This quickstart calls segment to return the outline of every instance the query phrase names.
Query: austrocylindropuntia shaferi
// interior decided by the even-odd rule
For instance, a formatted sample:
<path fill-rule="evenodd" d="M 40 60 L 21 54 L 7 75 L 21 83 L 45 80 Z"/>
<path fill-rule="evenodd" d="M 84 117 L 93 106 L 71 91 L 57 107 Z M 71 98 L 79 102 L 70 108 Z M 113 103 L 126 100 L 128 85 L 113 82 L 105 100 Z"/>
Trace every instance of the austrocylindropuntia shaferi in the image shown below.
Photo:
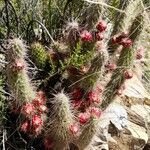
<path fill-rule="evenodd" d="M 26 51 L 26 47 L 21 39 L 10 39 L 9 42 L 9 48 L 7 51 L 6 55 L 6 59 L 8 62 L 8 64 L 6 66 L 6 72 L 8 85 L 16 101 L 17 106 L 21 106 L 23 103 L 30 102 L 34 99 L 35 95 L 32 85 L 30 84 L 30 80 L 27 73 L 28 69 L 27 66 L 28 66 L 25 60 L 27 49 Z"/>
<path fill-rule="evenodd" d="M 35 64 L 39 69 L 43 69 L 44 70 L 46 66 L 46 64 L 48 61 L 48 56 L 45 48 L 42 44 L 38 42 L 34 42 L 33 44 L 32 42 L 30 49 L 30 53 Z"/>
<path fill-rule="evenodd" d="M 147 26 L 144 21 L 148 22 L 146 11 L 148 10 L 143 7 L 149 0 L 132 0 L 131 2 L 127 0 L 122 3 L 122 0 L 114 2 L 112 0 L 109 5 L 107 0 L 101 5 L 96 4 L 101 2 L 88 0 L 84 1 L 71 1 L 63 2 L 43 1 L 23 8 L 24 3 L 17 3 L 17 6 L 12 0 L 11 3 L 7 0 L 3 5 L 2 18 L 2 36 L 0 43 L 1 50 L 0 51 L 0 128 L 5 135 L 6 132 L 8 138 L 6 144 L 3 149 L 12 149 L 11 145 L 17 149 L 26 149 L 30 148 L 48 150 L 82 150 L 93 149 L 93 143 L 101 125 L 101 120 L 103 113 L 110 103 L 117 97 L 123 97 L 126 93 L 126 85 L 137 77 L 137 65 L 144 67 L 139 71 L 142 75 L 147 60 L 145 51 L 148 45 Z M 8 117 L 6 120 L 6 129 L 2 118 Z M 6 106 L 8 101 L 8 106 L 6 110 L 1 109 Z M 2 136 L 4 143 L 6 136 Z M 14 38 L 16 35 L 25 41 L 18 38 Z M 29 8 L 34 6 L 37 9 Z M 1 59 L 2 54 L 5 59 Z M 1 83 L 4 82 L 4 87 Z"/>
<path fill-rule="evenodd" d="M 49 120 L 48 125 L 49 129 L 46 134 L 51 135 L 49 136 L 53 137 L 56 148 L 54 146 L 54 149 L 58 149 L 59 150 L 61 146 L 63 150 L 63 146 L 69 146 L 70 141 L 76 136 L 78 135 L 79 131 L 78 125 L 76 124 L 74 115 L 72 110 L 71 103 L 69 96 L 63 91 L 62 91 L 59 93 L 55 94 L 53 100 L 51 101 L 52 107 L 52 113 L 50 117 L 50 122 Z"/>
<path fill-rule="evenodd" d="M 78 146 L 79 150 L 83 150 L 83 149 L 87 148 L 93 138 L 95 134 L 98 130 L 98 127 L 99 119 L 101 115 L 101 110 L 99 108 L 95 107 L 89 107 L 86 111 L 85 113 L 79 115 L 79 121 L 82 126 L 81 129 L 81 133 L 77 139 L 72 142 L 74 143 Z"/>

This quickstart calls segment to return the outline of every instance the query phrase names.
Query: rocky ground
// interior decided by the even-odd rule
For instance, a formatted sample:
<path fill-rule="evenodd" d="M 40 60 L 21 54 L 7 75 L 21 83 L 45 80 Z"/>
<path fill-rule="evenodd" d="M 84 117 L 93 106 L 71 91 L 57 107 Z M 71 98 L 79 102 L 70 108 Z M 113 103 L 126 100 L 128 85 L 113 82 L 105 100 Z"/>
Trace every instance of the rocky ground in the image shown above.
<path fill-rule="evenodd" d="M 149 95 L 140 81 L 141 81 L 136 75 L 134 78 L 126 83 L 126 89 L 121 97 L 116 97 L 116 98 L 112 104 L 107 108 L 103 115 L 99 124 L 99 132 L 94 138 L 91 145 L 86 149 L 91 150 L 143 150 L 150 150 L 150 95 Z"/>

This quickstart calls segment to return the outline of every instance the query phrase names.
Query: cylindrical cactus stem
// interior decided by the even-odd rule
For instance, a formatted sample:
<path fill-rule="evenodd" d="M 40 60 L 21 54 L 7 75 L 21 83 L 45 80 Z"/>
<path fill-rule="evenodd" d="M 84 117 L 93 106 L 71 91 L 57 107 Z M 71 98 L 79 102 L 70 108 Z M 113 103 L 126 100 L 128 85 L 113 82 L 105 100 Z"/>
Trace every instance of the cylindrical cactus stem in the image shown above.
<path fill-rule="evenodd" d="M 72 138 L 77 135 L 78 131 L 78 127 L 75 123 L 74 117 L 73 113 L 71 109 L 70 99 L 63 91 L 59 93 L 54 95 L 54 98 L 52 102 L 53 108 L 52 110 L 51 119 L 48 124 L 49 130 L 47 134 L 48 134 L 53 138 L 55 145 L 54 144 L 54 149 L 58 149 L 59 150 L 60 146 L 62 149 L 62 146 L 67 147 Z"/>
<path fill-rule="evenodd" d="M 97 22 L 100 17 L 102 11 L 102 7 L 100 5 L 94 4 L 90 4 L 90 2 L 87 6 L 87 7 L 84 12 L 85 13 L 82 13 L 81 17 L 82 21 L 82 25 L 84 25 L 88 30 L 93 29 L 93 28 Z"/>
<path fill-rule="evenodd" d="M 115 20 L 113 30 L 112 32 L 112 35 L 118 34 L 117 33 L 120 29 L 123 18 L 124 20 L 125 12 L 122 12 L 117 11 L 116 10 L 115 15 L 112 16 L 114 17 L 115 16 L 116 20 L 115 18 L 114 22 Z M 129 3 L 129 1 L 127 0 L 123 1 L 125 0 L 119 0 L 118 9 L 121 9 L 123 11 L 126 9 L 127 9 L 127 7 Z"/>
<path fill-rule="evenodd" d="M 122 31 L 126 33 L 127 32 L 128 32 L 132 24 L 132 23 L 139 13 L 140 12 L 142 11 L 141 2 L 141 0 L 134 0 L 136 1 L 127 2 L 126 0 L 126 2 L 123 8 L 124 8 L 124 12 L 120 15 L 119 16 L 117 12 L 117 15 L 119 20 L 116 20 L 112 33 L 112 37 L 113 36 L 117 34 Z M 118 47 L 118 45 L 117 45 L 113 43 L 112 44 L 112 39 L 110 39 L 108 45 L 108 46 L 112 48 L 109 50 L 112 54 Z M 122 4 L 121 5 L 122 7 Z"/>
<path fill-rule="evenodd" d="M 111 79 L 107 85 L 106 86 L 106 90 L 105 90 L 103 95 L 104 99 L 101 106 L 104 109 L 111 103 L 116 94 L 116 90 L 122 85 L 125 80 L 124 75 L 124 70 L 132 68 L 134 57 L 134 52 L 133 47 L 129 46 L 131 47 L 125 47 L 123 48 L 121 53 L 117 64 L 117 68 L 113 73 Z M 143 18 L 142 14 L 139 14 L 134 20 L 130 29 L 130 33 L 129 33 L 131 41 L 132 39 L 132 44 L 136 44 L 136 42 L 138 39 L 139 35 L 140 35 L 143 28 Z"/>
<path fill-rule="evenodd" d="M 27 74 L 27 63 L 25 62 L 26 50 L 25 46 L 22 41 L 23 40 L 17 39 L 11 39 L 13 40 L 9 40 L 9 46 L 10 46 L 7 51 L 6 55 L 6 59 L 9 63 L 6 66 L 6 73 L 8 86 L 9 86 L 13 96 L 16 101 L 16 103 L 19 107 L 20 106 L 25 102 L 29 102 L 34 99 L 35 95 L 33 91 L 33 88 L 30 83 L 30 80 Z"/>
<path fill-rule="evenodd" d="M 90 64 L 87 63 L 87 66 L 83 66 L 83 68 L 81 68 L 81 72 L 83 69 L 83 73 L 81 75 L 81 79 L 82 77 L 83 75 L 83 79 L 84 80 L 80 81 L 79 86 L 87 90 L 87 88 L 90 89 L 92 88 L 97 80 L 99 80 L 104 72 L 104 67 L 106 63 L 108 60 L 109 55 L 105 44 L 103 41 L 97 41 L 95 44 L 94 50 L 96 51 L 93 55 L 90 61 Z M 86 71 L 87 69 L 87 72 L 84 72 L 84 70 Z M 84 78 L 85 76 L 85 80 Z"/>
<path fill-rule="evenodd" d="M 38 42 L 34 42 L 36 43 L 32 43 L 30 49 L 31 56 L 33 60 L 33 61 L 35 64 L 39 69 L 43 69 L 44 70 L 46 66 L 47 58 L 48 58 L 47 55 L 46 51 L 43 45 Z"/>
<path fill-rule="evenodd" d="M 90 120 L 83 126 L 82 127 L 82 131 L 80 135 L 77 139 L 78 140 L 74 140 L 73 143 L 78 146 L 79 150 L 83 150 L 88 147 L 88 146 L 92 140 L 94 136 L 98 130 L 99 116 L 100 118 L 101 112 L 99 109 L 100 108 L 93 107 L 89 107 L 87 111 L 87 114 L 88 112 L 90 116 Z"/>
<path fill-rule="evenodd" d="M 82 133 L 79 138 L 79 139 L 74 143 L 78 146 L 79 150 L 84 150 L 87 146 L 88 148 L 88 146 L 92 140 L 92 139 L 94 136 L 97 130 L 98 126 L 98 119 L 93 119 L 89 122 L 90 123 L 86 125 L 83 130 Z"/>

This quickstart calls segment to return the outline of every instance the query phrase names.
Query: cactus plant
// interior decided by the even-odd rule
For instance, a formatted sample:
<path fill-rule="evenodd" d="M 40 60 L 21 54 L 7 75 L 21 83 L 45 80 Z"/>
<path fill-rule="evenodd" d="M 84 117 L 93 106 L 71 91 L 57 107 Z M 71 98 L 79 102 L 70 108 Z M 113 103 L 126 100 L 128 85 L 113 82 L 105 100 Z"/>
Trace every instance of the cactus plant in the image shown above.
<path fill-rule="evenodd" d="M 135 62 L 142 62 L 144 57 L 149 54 L 141 51 L 144 41 L 149 41 L 143 38 L 149 31 L 146 22 L 148 22 L 148 16 L 147 12 L 148 6 L 148 2 L 139 0 L 130 1 L 114 0 L 102 1 L 88 0 L 82 1 L 66 0 L 62 1 L 58 0 L 52 1 L 40 0 L 32 2 L 31 0 L 25 1 L 8 0 L 2 3 L 1 22 L 2 26 L 0 26 L 2 38 L 0 41 L 1 52 L 6 59 L 3 73 L 3 76 L 0 75 L 0 108 L 5 107 L 4 100 L 9 101 L 6 123 L 7 134 L 11 134 L 13 127 L 17 132 L 8 141 L 7 149 L 12 149 L 8 146 L 13 145 L 14 149 L 46 149 L 63 150 L 72 149 L 81 150 L 88 149 L 94 136 L 100 130 L 98 130 L 102 113 L 114 99 L 116 95 L 121 96 L 125 81 L 134 77 Z M 7 100 L 1 92 L 2 85 L 1 82 L 6 85 L 5 90 L 9 92 Z M 4 115 L 3 110 L 0 110 L 0 124 Z M 36 71 L 30 67 L 31 62 L 37 67 Z M 18 139 L 22 140 L 25 146 L 19 143 Z M 16 125 L 9 123 L 17 121 Z M 23 40 L 15 38 L 20 36 Z M 43 142 L 39 145 L 39 140 Z M 147 43 L 144 47 L 148 47 Z M 51 40 L 46 36 L 48 35 Z"/>
<path fill-rule="evenodd" d="M 69 145 L 69 141 L 76 135 L 78 131 L 74 130 L 75 126 L 79 127 L 75 124 L 74 116 L 71 108 L 70 101 L 69 97 L 68 97 L 63 91 L 59 93 L 54 95 L 53 101 L 51 102 L 53 106 L 52 114 L 49 124 L 48 122 L 49 126 L 48 133 L 51 135 L 54 141 L 56 148 L 54 146 L 54 149 L 58 149 L 62 148 L 63 150 L 63 146 L 66 147 L 70 146 Z"/>
<path fill-rule="evenodd" d="M 8 52 L 7 50 L 6 59 L 9 62 L 6 67 L 6 71 L 7 77 L 8 85 L 11 89 L 13 95 L 15 99 L 18 106 L 20 106 L 24 103 L 26 102 L 30 102 L 34 99 L 35 95 L 33 91 L 33 88 L 30 83 L 30 80 L 27 74 L 27 65 L 25 61 L 26 51 L 26 49 L 23 43 L 20 39 L 13 39 L 9 41 L 10 46 Z"/>

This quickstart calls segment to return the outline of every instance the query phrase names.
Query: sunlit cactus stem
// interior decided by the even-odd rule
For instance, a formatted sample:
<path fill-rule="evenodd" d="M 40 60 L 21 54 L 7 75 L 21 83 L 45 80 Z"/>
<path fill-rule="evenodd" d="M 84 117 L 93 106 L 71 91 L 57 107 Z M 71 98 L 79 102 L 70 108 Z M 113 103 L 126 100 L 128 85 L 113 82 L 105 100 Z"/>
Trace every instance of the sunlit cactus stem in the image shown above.
<path fill-rule="evenodd" d="M 34 42 L 36 43 L 31 44 L 30 53 L 31 53 L 31 57 L 33 60 L 35 64 L 39 69 L 43 69 L 44 70 L 46 66 L 47 58 L 48 58 L 47 55 L 46 51 L 43 45 L 38 42 Z"/>
<path fill-rule="evenodd" d="M 124 77 L 124 70 L 127 69 L 132 69 L 133 65 L 134 55 L 134 47 L 131 47 L 127 48 L 123 48 L 121 53 L 117 64 L 117 68 L 113 73 L 111 79 L 108 84 L 107 83 L 106 89 L 103 95 L 104 99 L 101 106 L 103 109 L 107 108 L 107 107 L 113 100 L 116 94 L 116 90 L 122 85 L 125 80 Z M 130 34 L 130 39 L 131 39 L 135 47 L 136 41 L 138 41 L 138 38 L 142 31 L 143 27 L 143 15 L 141 14 L 139 14 L 134 20 L 130 29 L 129 36 Z"/>
<path fill-rule="evenodd" d="M 53 138 L 55 144 L 54 149 L 59 150 L 61 148 L 69 146 L 69 143 L 74 136 L 76 136 L 76 133 L 75 134 L 71 127 L 75 125 L 74 117 L 73 113 L 71 109 L 70 100 L 68 96 L 62 91 L 62 92 L 55 95 L 54 96 L 54 100 L 52 102 L 53 107 L 52 112 L 52 116 L 50 116 L 50 119 L 48 123 L 48 127 L 49 127 L 47 132 L 45 133 L 48 134 Z M 78 131 L 74 131 L 76 132 Z"/>
<path fill-rule="evenodd" d="M 21 105 L 25 102 L 29 102 L 34 99 L 34 94 L 33 89 L 31 85 L 30 80 L 27 74 L 27 64 L 25 60 L 26 53 L 26 49 L 24 44 L 23 44 L 22 40 L 18 39 L 11 39 L 13 40 L 9 40 L 9 46 L 10 46 L 8 50 L 7 51 L 6 55 L 6 59 L 8 62 L 8 64 L 6 66 L 6 73 L 8 85 L 9 86 L 13 96 L 16 101 L 16 104 L 20 106 Z"/>
<path fill-rule="evenodd" d="M 81 134 L 78 139 L 74 142 L 76 146 L 77 145 L 79 149 L 79 150 L 83 150 L 88 147 L 89 144 L 91 143 L 92 139 L 96 133 L 97 130 L 98 132 L 98 125 L 99 119 L 97 118 L 91 118 L 91 119 L 87 125 L 83 126 L 83 129 Z"/>

